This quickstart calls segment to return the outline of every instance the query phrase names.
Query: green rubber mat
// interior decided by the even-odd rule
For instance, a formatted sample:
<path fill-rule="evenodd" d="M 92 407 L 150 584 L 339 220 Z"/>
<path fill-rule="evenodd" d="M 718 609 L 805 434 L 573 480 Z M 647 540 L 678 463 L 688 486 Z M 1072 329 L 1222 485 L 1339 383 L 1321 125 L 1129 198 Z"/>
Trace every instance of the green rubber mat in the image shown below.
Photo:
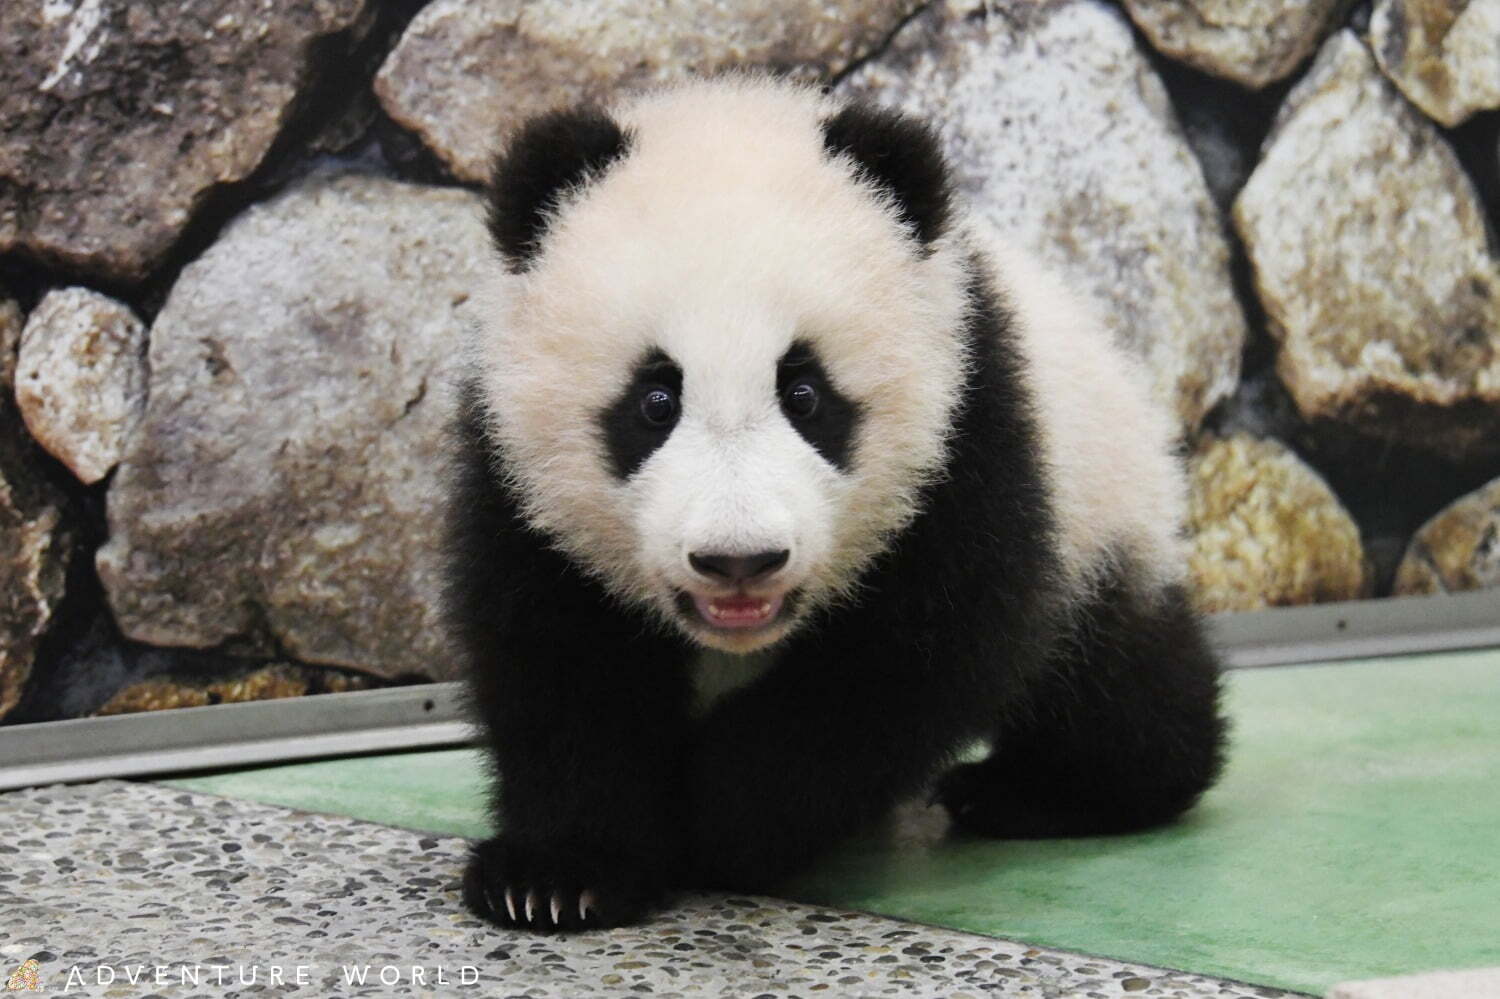
<path fill-rule="evenodd" d="M 866 837 L 785 888 L 788 897 L 1030 942 L 1310 992 L 1322 992 L 1333 982 L 1439 968 L 1500 964 L 1500 649 L 1480 652 L 1234 672 L 1230 677 L 1228 706 L 1235 725 L 1230 770 L 1187 821 L 1165 830 L 1136 836 L 1027 843 L 952 840 L 928 836 Z M 170 780 L 184 788 L 355 816 L 419 829 L 474 835 L 484 832 L 481 761 L 469 750 L 356 758 Z"/>
<path fill-rule="evenodd" d="M 410 829 L 471 837 L 488 835 L 489 821 L 484 804 L 489 782 L 482 754 L 475 750 L 458 749 L 359 756 L 279 766 L 266 766 L 186 776 L 156 783 L 224 796 L 281 805 L 302 810 L 348 816 Z"/>

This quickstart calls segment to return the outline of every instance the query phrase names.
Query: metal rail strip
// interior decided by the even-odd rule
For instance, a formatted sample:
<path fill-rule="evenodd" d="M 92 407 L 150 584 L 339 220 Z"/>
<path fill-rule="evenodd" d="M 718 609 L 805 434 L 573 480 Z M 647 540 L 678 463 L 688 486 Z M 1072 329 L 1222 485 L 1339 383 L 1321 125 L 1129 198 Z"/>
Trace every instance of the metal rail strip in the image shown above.
<path fill-rule="evenodd" d="M 460 685 L 454 682 L 186 708 L 0 727 L 0 789 L 42 784 L 238 766 L 260 763 L 457 744 L 470 740 L 472 730 L 463 715 Z"/>
<path fill-rule="evenodd" d="M 1212 637 L 1231 667 L 1274 666 L 1472 648 L 1500 646 L 1500 589 L 1462 593 L 1345 602 L 1213 615 L 1209 620 Z"/>
<path fill-rule="evenodd" d="M 191 770 L 467 743 L 473 736 L 463 714 L 460 686 L 452 682 L 0 727 L 0 789 L 51 783 Z M 1259 667 L 1500 645 L 1500 589 L 1473 593 L 1363 601 L 1216 615 L 1209 620 L 1212 637 L 1231 667 Z"/>

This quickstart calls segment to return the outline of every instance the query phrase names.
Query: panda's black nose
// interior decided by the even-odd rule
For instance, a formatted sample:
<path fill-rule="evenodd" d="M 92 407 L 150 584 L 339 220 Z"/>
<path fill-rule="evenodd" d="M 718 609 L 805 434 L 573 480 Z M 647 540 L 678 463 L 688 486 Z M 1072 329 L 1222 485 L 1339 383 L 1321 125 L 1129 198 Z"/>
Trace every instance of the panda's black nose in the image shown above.
<path fill-rule="evenodd" d="M 790 553 L 787 549 L 746 555 L 693 552 L 687 556 L 691 565 L 699 574 L 713 579 L 738 583 L 744 583 L 769 574 L 779 569 L 787 563 Z"/>

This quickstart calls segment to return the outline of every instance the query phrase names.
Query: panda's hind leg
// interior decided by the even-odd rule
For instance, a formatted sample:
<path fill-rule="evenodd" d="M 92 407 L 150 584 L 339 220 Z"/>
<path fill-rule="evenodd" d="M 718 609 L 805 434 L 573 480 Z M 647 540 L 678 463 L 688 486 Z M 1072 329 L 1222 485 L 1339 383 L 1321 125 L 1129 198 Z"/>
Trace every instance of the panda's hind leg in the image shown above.
<path fill-rule="evenodd" d="M 960 828 L 977 834 L 1008 838 L 1047 838 L 1128 832 L 1169 822 L 1189 808 L 1220 773 L 1226 726 L 1219 712 L 1220 666 L 1181 587 L 1145 588 L 1123 567 L 1096 590 L 1029 689 L 1026 701 L 996 733 L 993 754 L 982 762 L 960 766 L 940 779 L 936 794 Z"/>

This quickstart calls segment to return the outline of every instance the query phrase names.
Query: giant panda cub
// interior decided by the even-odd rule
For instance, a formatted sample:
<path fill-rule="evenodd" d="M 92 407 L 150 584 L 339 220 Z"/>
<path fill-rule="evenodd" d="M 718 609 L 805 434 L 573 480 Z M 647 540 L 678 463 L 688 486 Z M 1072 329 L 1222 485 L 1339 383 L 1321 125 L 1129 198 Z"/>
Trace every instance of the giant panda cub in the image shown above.
<path fill-rule="evenodd" d="M 1141 829 L 1176 818 L 1218 775 L 1223 741 L 1217 664 L 1184 593 L 1183 486 L 1170 415 L 1147 395 L 1138 367 L 1058 285 L 1004 245 L 964 224 L 934 135 L 918 121 L 778 81 L 734 78 L 687 83 L 618 104 L 548 113 L 520 127 L 497 159 L 489 199 L 497 262 L 471 348 L 460 408 L 450 516 L 447 611 L 496 768 L 495 836 L 475 846 L 463 883 L 466 905 L 494 924 L 539 930 L 616 926 L 639 918 L 674 888 L 763 890 L 910 795 L 930 792 L 966 832 L 1003 838 L 1092 835 Z M 982 740 L 994 747 L 987 759 L 954 767 L 956 756 Z"/>

